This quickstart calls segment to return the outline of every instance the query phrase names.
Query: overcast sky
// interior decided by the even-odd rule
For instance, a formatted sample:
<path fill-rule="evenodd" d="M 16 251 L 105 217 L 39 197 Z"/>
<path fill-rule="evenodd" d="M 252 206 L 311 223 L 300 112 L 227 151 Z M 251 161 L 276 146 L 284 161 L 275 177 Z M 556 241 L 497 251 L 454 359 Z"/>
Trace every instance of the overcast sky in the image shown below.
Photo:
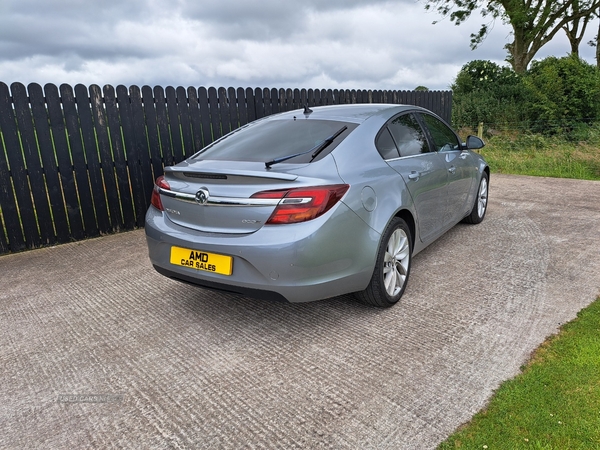
<path fill-rule="evenodd" d="M 486 59 L 502 64 L 506 54 L 503 47 L 510 40 L 509 29 L 498 21 L 491 34 L 478 50 L 470 51 L 470 33 L 477 31 L 483 21 L 477 13 L 467 22 L 457 27 L 445 19 L 433 25 L 440 17 L 437 13 L 424 11 L 424 1 L 410 0 L 128 0 L 0 0 L 0 81 L 28 83 L 137 85 L 295 88 L 410 89 L 423 85 L 433 89 L 448 89 L 463 64 L 475 59 Z M 570 50 L 564 32 L 559 32 L 553 41 L 537 55 L 537 59 L 550 55 L 563 56 Z M 585 43 L 595 35 L 599 24 L 593 22 L 581 47 L 582 57 L 594 64 L 595 49 Z"/>

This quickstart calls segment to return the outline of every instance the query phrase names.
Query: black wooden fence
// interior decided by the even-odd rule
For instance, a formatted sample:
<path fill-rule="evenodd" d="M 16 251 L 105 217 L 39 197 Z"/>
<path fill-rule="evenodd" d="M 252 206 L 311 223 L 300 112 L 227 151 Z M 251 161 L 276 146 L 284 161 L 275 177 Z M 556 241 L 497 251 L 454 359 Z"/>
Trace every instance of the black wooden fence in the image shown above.
<path fill-rule="evenodd" d="M 311 106 L 346 103 L 404 103 L 424 106 L 450 121 L 452 93 L 448 91 L 417 92 L 403 91 L 210 88 L 157 87 L 93 86 L 46 85 L 13 83 L 10 87 L 0 81 L 0 254 L 87 238 L 143 226 L 145 212 L 149 204 L 154 179 L 162 174 L 164 166 L 179 162 L 228 132 L 256 119 L 282 111 L 297 109 L 307 104 Z"/>

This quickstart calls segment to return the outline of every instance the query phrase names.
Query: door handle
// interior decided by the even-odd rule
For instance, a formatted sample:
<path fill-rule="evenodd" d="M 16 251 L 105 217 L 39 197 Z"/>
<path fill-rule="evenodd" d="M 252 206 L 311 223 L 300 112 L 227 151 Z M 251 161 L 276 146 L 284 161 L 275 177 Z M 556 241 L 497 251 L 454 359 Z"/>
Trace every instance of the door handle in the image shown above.
<path fill-rule="evenodd" d="M 419 179 L 420 177 L 420 173 L 415 171 L 411 171 L 411 172 L 408 176 L 409 179 L 411 180 L 415 180 L 415 181 Z"/>
<path fill-rule="evenodd" d="M 448 170 L 451 174 L 455 174 L 456 170 L 457 169 L 453 166 L 448 169 Z"/>

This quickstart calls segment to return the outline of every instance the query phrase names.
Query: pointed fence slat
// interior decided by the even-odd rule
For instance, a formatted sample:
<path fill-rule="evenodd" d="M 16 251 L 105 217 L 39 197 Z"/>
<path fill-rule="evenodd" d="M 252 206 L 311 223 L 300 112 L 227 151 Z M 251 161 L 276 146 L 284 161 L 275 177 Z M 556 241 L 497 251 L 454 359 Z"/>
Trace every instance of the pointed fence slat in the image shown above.
<path fill-rule="evenodd" d="M 208 94 L 206 87 L 202 87 L 198 89 L 198 100 L 200 112 L 200 120 L 202 128 L 203 147 L 208 145 L 213 141 L 212 136 L 209 105 Z"/>
<path fill-rule="evenodd" d="M 95 137 L 98 151 L 97 157 L 99 165 L 101 169 L 100 174 L 103 188 L 108 210 L 108 216 L 106 221 L 101 228 L 103 233 L 108 233 L 122 228 L 122 222 L 119 199 L 115 177 L 115 169 L 110 147 L 110 143 L 106 113 L 104 106 L 101 88 L 97 85 L 92 85 L 89 89 L 91 109 L 93 125 L 93 137 Z"/>
<path fill-rule="evenodd" d="M 411 91 L 278 88 L 148 87 L 77 86 L 46 84 L 43 89 L 37 84 L 13 83 L 10 87 L 0 81 L 0 254 L 67 242 L 142 227 L 150 200 L 154 180 L 163 173 L 163 168 L 183 160 L 232 130 L 265 116 L 304 107 L 354 103 L 404 103 L 426 107 L 450 122 L 453 94 L 448 91 L 415 92 Z"/>
<path fill-rule="evenodd" d="M 42 245 L 54 244 L 55 240 L 53 228 L 39 225 L 47 223 L 52 225 L 52 218 L 48 201 L 48 195 L 46 185 L 43 174 L 43 170 L 33 122 L 33 118 L 25 86 L 19 83 L 14 83 L 10 88 L 15 94 L 14 108 L 17 122 L 17 126 L 19 130 L 20 140 L 27 169 L 27 176 L 33 200 L 34 212 L 38 225 L 39 235 L 34 237 L 34 241 Z"/>
<path fill-rule="evenodd" d="M 193 148 L 187 149 L 190 155 L 195 153 L 203 147 L 202 142 L 202 129 L 198 96 L 198 92 L 195 88 L 189 87 L 187 90 L 190 119 L 191 123 Z"/>
<path fill-rule="evenodd" d="M 32 248 L 42 245 L 42 240 L 37 225 L 31 191 L 29 185 L 27 168 L 20 142 L 20 136 L 12 100 L 6 85 L 0 83 L 0 127 L 2 131 L 12 183 L 14 195 L 17 201 L 18 216 L 24 233 L 24 246 Z M 24 88 L 20 90 L 16 83 L 10 87 L 23 96 Z"/>
<path fill-rule="evenodd" d="M 120 118 L 115 89 L 107 84 L 103 89 L 105 110 L 106 114 L 109 131 L 110 142 L 118 195 L 120 201 L 122 217 L 122 229 L 127 230 L 135 228 L 135 218 L 131 187 L 132 186 L 128 171 L 122 132 L 122 124 Z"/>
<path fill-rule="evenodd" d="M 47 193 L 51 212 L 51 218 L 54 222 L 56 235 L 52 234 L 48 236 L 48 242 L 53 243 L 57 241 L 65 242 L 69 236 L 69 228 L 60 180 L 60 175 L 58 171 L 57 161 L 50 131 L 50 123 L 48 111 L 46 107 L 44 95 L 42 88 L 39 84 L 30 84 L 28 87 L 31 110 L 33 116 L 35 133 L 37 137 L 37 141 L 42 164 L 42 168 L 44 174 L 43 179 L 45 183 Z M 50 231 L 49 227 L 44 229 Z"/>
<path fill-rule="evenodd" d="M 152 89 L 148 86 L 142 86 L 142 100 L 145 118 L 146 120 L 146 129 L 148 141 L 148 147 L 152 172 L 151 181 L 163 174 L 163 164 L 161 152 L 157 114 L 157 107 L 156 109 Z"/>
<path fill-rule="evenodd" d="M 90 187 L 89 176 L 82 140 L 82 130 L 76 105 L 76 98 L 72 87 L 63 83 L 60 87 L 61 98 L 68 139 L 68 143 L 75 176 L 75 185 L 74 187 L 77 191 L 81 213 L 83 218 L 84 228 L 86 237 L 98 236 L 99 232 L 95 217 L 92 195 Z"/>
<path fill-rule="evenodd" d="M 22 250 L 26 248 L 26 237 L 23 232 L 21 225 L 21 221 L 18 210 L 18 200 L 15 196 L 16 190 L 14 185 L 17 181 L 14 178 L 18 170 L 17 168 L 10 170 L 13 163 L 20 164 L 13 158 L 9 158 L 7 149 L 12 145 L 17 145 L 16 141 L 10 137 L 11 131 L 5 128 L 12 127 L 8 115 L 8 111 L 12 112 L 12 103 L 8 86 L 0 81 L 0 130 L 2 130 L 4 139 L 0 139 L 0 203 L 3 221 L 2 238 L 1 242 L 2 246 L 1 251 L 5 252 Z M 6 229 L 6 235 L 3 233 Z"/>

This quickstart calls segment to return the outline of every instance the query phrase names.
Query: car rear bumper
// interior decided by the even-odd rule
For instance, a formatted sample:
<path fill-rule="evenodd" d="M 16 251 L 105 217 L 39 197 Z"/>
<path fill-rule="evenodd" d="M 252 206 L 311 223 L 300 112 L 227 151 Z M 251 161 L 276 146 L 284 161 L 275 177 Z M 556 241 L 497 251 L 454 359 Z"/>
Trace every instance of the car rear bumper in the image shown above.
<path fill-rule="evenodd" d="M 256 289 L 239 286 L 225 284 L 208 280 L 175 271 L 170 268 L 166 268 L 159 266 L 153 265 L 157 272 L 169 278 L 198 286 L 208 289 L 223 292 L 228 292 L 245 296 L 250 297 L 281 302 L 287 302 L 287 299 L 282 295 L 276 292 Z"/>
<path fill-rule="evenodd" d="M 309 222 L 297 224 L 265 226 L 253 233 L 241 235 L 220 235 L 201 232 L 182 227 L 170 221 L 165 214 L 152 207 L 147 211 L 145 228 L 150 260 L 157 271 L 168 277 L 207 288 L 240 294 L 253 297 L 294 302 L 308 302 L 362 290 L 368 285 L 372 274 L 380 235 L 367 226 L 368 225 L 341 203 L 327 214 Z M 171 246 L 176 246 L 233 257 L 233 270 L 231 275 L 222 275 L 181 266 L 170 263 Z"/>

